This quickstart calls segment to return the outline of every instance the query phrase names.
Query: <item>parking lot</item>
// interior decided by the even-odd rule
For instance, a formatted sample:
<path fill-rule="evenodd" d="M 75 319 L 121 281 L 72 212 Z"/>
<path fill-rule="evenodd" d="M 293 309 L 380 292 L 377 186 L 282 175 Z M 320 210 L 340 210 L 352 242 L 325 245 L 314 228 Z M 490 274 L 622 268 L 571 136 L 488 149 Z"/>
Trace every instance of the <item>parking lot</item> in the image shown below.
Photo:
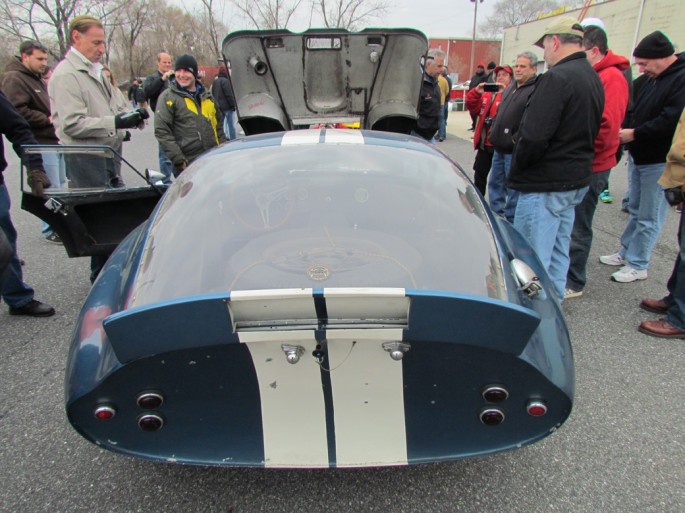
<path fill-rule="evenodd" d="M 42 241 L 38 219 L 20 210 L 20 190 L 17 159 L 7 142 L 4 151 L 10 164 L 4 175 L 13 201 L 12 215 L 19 234 L 19 254 L 25 261 L 25 281 L 36 289 L 36 298 L 54 306 L 58 314 L 46 319 L 10 317 L 4 304 L 0 310 L 0 481 L 0 512 L 225 512 L 534 512 L 685 512 L 685 408 L 678 395 L 685 387 L 685 341 L 650 338 L 637 332 L 640 321 L 656 317 L 637 308 L 642 297 L 662 297 L 677 253 L 677 214 L 671 209 L 645 281 L 619 285 L 608 279 L 615 269 L 598 264 L 598 256 L 615 252 L 628 216 L 619 207 L 627 185 L 625 160 L 611 174 L 612 204 L 599 204 L 595 220 L 595 236 L 588 272 L 588 285 L 583 296 L 563 304 L 573 343 L 576 366 L 576 396 L 573 414 L 560 430 L 538 444 L 512 452 L 470 460 L 412 467 L 347 470 L 276 470 L 191 467 L 145 462 L 104 451 L 81 438 L 69 425 L 64 413 L 64 370 L 72 327 L 89 287 L 89 259 L 68 259 L 62 247 Z M 472 175 L 473 150 L 467 112 L 451 112 L 447 140 L 437 145 Z M 124 156 L 138 167 L 156 167 L 157 148 L 150 125 L 125 145 Z"/>

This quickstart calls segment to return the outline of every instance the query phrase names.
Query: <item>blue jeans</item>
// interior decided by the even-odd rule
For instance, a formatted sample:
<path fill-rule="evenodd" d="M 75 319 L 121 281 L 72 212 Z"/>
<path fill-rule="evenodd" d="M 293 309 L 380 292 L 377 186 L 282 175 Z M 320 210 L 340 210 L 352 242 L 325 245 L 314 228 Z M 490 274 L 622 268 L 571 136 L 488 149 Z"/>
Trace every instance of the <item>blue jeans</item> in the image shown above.
<path fill-rule="evenodd" d="M 50 189 L 65 189 L 67 186 L 66 172 L 63 160 L 59 154 L 50 152 L 42 152 L 43 167 L 51 183 Z M 51 227 L 43 221 L 41 221 L 41 232 L 43 237 L 48 237 L 52 232 Z"/>
<path fill-rule="evenodd" d="M 161 145 L 158 145 L 158 152 L 159 164 L 160 168 L 159 171 L 166 177 L 161 181 L 165 184 L 172 184 L 171 178 L 173 175 L 173 165 L 169 158 L 166 156 L 161 147 Z"/>
<path fill-rule="evenodd" d="M 592 243 L 593 235 L 592 224 L 599 198 L 599 194 L 608 187 L 610 170 L 592 173 L 592 178 L 588 192 L 580 203 L 575 208 L 575 218 L 571 238 L 571 242 L 569 254 L 570 260 L 569 269 L 567 275 L 567 287 L 577 291 L 582 291 L 586 283 L 586 267 Z"/>
<path fill-rule="evenodd" d="M 447 100 L 441 108 L 439 123 L 438 138 L 442 140 L 446 139 L 446 123 L 448 114 L 447 110 L 448 106 Z"/>
<path fill-rule="evenodd" d="M 685 218 L 681 213 L 679 227 L 678 240 L 680 249 L 674 265 L 672 273 L 668 281 L 667 286 L 669 293 L 664 299 L 669 308 L 665 319 L 671 324 L 681 330 L 685 330 Z"/>
<path fill-rule="evenodd" d="M 16 249 L 17 232 L 11 220 L 10 213 L 10 198 L 5 184 L 0 184 L 0 228 L 5 234 L 12 248 L 12 256 L 9 266 L 4 274 L 0 278 L 0 294 L 4 300 L 9 306 L 19 308 L 29 303 L 34 298 L 34 290 L 28 285 L 23 282 L 23 275 Z"/>
<path fill-rule="evenodd" d="M 223 111 L 224 119 L 223 129 L 227 140 L 232 140 L 236 139 L 236 134 L 235 119 L 236 115 L 235 110 L 230 110 L 228 111 Z"/>
<path fill-rule="evenodd" d="M 656 244 L 665 220 L 668 206 L 664 196 L 663 189 L 657 182 L 663 171 L 665 163 L 642 165 L 635 165 L 631 156 L 628 161 L 629 183 L 629 221 L 620 239 L 621 247 L 619 252 L 629 266 L 635 269 L 642 270 L 648 268 L 652 252 Z"/>
<path fill-rule="evenodd" d="M 505 217 L 508 221 L 513 223 L 519 192 L 513 189 L 508 189 L 506 184 L 511 164 L 512 154 L 495 151 L 493 155 L 492 163 L 490 172 L 488 176 L 487 187 L 489 203 L 492 211 L 497 214 Z"/>
<path fill-rule="evenodd" d="M 581 202 L 589 187 L 585 187 L 581 189 L 559 192 L 532 193 L 524 192 L 520 193 L 514 217 L 514 227 L 526 237 L 547 271 L 553 283 L 555 292 L 560 301 L 563 301 L 567 273 L 569 265 L 569 248 L 575 213 L 575 206 Z"/>
<path fill-rule="evenodd" d="M 432 144 L 435 144 L 436 142 L 435 136 L 434 136 L 429 139 L 427 139 L 415 131 L 413 129 L 410 133 L 410 135 L 423 139 L 427 141 Z"/>

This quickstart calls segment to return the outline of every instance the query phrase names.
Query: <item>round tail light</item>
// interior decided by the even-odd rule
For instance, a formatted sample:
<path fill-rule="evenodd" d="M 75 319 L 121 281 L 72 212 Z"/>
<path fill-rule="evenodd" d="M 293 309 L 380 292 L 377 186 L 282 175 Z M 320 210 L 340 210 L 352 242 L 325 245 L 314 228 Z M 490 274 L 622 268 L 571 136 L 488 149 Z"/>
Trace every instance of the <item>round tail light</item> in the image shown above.
<path fill-rule="evenodd" d="M 116 415 L 116 411 L 114 407 L 109 405 L 100 405 L 95 409 L 94 414 L 95 417 L 100 420 L 110 420 Z"/>
<path fill-rule="evenodd" d="M 490 385 L 483 389 L 482 394 L 483 398 L 488 402 L 493 403 L 499 403 L 505 401 L 509 397 L 509 393 L 507 389 L 501 386 L 494 385 Z"/>
<path fill-rule="evenodd" d="M 162 428 L 164 424 L 162 417 L 156 414 L 146 414 L 139 417 L 138 424 L 141 430 L 148 432 L 153 432 L 158 430 Z"/>
<path fill-rule="evenodd" d="M 527 410 L 528 414 L 534 417 L 538 417 L 543 416 L 547 413 L 548 409 L 544 402 L 538 401 L 530 401 L 527 406 Z"/>
<path fill-rule="evenodd" d="M 163 404 L 164 400 L 163 396 L 157 392 L 143 392 L 137 397 L 136 401 L 139 407 L 143 409 L 149 410 L 158 408 Z"/>
<path fill-rule="evenodd" d="M 488 426 L 496 426 L 500 424 L 504 421 L 505 417 L 504 412 L 498 408 L 488 408 L 481 411 L 480 415 L 480 419 L 482 423 Z"/>

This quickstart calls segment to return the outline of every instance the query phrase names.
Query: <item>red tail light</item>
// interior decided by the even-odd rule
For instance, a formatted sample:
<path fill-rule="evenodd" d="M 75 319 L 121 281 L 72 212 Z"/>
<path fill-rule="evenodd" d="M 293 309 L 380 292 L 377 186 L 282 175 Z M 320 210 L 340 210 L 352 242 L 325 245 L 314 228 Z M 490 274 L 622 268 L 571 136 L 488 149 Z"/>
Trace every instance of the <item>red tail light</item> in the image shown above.
<path fill-rule="evenodd" d="M 527 406 L 527 411 L 529 415 L 536 417 L 544 416 L 547 412 L 547 408 L 546 404 L 540 401 L 530 401 Z"/>
<path fill-rule="evenodd" d="M 95 409 L 94 414 L 95 417 L 100 420 L 108 420 L 112 418 L 116 415 L 116 411 L 114 407 L 110 405 L 100 405 Z"/>

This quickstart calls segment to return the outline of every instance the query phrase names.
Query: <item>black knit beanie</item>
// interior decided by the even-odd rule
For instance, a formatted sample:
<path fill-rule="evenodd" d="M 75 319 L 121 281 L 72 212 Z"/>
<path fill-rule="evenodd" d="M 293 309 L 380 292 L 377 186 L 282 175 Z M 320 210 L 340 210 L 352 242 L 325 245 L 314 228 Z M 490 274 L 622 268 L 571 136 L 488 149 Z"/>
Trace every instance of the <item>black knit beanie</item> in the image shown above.
<path fill-rule="evenodd" d="M 638 58 L 653 59 L 668 57 L 675 53 L 675 49 L 669 39 L 660 31 L 655 31 L 642 39 L 634 50 L 633 56 Z"/>
<path fill-rule="evenodd" d="M 193 74 L 196 79 L 198 75 L 198 68 L 196 59 L 192 55 L 185 54 L 177 58 L 175 65 L 174 70 L 182 69 L 188 71 Z"/>

